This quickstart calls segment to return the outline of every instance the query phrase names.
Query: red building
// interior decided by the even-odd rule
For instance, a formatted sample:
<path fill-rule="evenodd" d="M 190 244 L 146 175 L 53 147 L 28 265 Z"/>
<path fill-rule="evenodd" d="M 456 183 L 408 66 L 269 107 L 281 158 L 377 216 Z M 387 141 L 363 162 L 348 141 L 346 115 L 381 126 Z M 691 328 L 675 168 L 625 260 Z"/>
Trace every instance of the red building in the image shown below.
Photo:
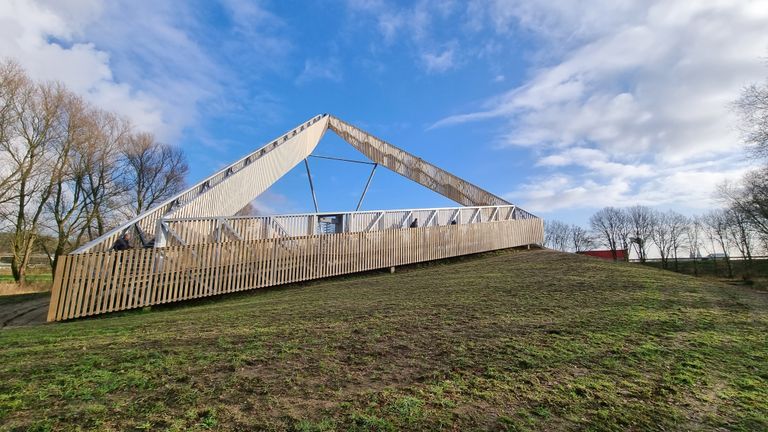
<path fill-rule="evenodd" d="M 586 255 L 608 260 L 612 260 L 614 259 L 612 250 L 592 250 L 590 251 L 586 251 L 578 252 L 576 253 Z M 618 249 L 620 250 L 616 250 L 616 260 L 626 260 L 628 257 L 627 250 L 623 249 Z"/>

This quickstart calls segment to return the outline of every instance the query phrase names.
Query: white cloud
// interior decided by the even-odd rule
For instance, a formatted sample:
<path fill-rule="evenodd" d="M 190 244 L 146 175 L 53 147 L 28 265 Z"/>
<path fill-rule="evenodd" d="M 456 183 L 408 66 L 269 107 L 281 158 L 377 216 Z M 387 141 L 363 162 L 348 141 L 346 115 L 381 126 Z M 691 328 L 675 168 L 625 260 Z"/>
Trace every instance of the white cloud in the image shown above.
<path fill-rule="evenodd" d="M 648 164 L 638 163 L 623 163 L 611 160 L 609 155 L 605 152 L 595 149 L 580 147 L 573 147 L 559 153 L 553 153 L 538 160 L 537 165 L 548 167 L 559 167 L 578 166 L 586 169 L 585 176 L 600 176 L 616 178 L 637 178 L 652 177 L 655 172 L 652 166 Z"/>
<path fill-rule="evenodd" d="M 334 82 L 340 82 L 343 77 L 342 70 L 338 60 L 334 58 L 328 59 L 308 59 L 305 61 L 304 68 L 295 81 L 299 85 L 318 80 L 326 80 Z"/>
<path fill-rule="evenodd" d="M 733 158 L 720 161 L 701 162 L 683 166 L 638 168 L 631 165 L 610 164 L 605 168 L 604 162 L 598 161 L 588 167 L 586 173 L 570 174 L 556 172 L 531 179 L 503 196 L 508 200 L 519 203 L 532 212 L 551 213 L 559 210 L 592 209 L 608 206 L 629 206 L 637 204 L 652 206 L 674 207 L 683 212 L 697 212 L 719 206 L 720 202 L 715 193 L 717 186 L 727 180 L 742 177 L 750 166 Z M 573 160 L 554 156 L 542 159 L 549 164 L 557 166 L 569 166 Z"/>
<path fill-rule="evenodd" d="M 12 0 L 0 4 L 0 56 L 15 59 L 36 79 L 62 81 L 74 91 L 84 95 L 99 106 L 126 116 L 141 128 L 153 131 L 168 132 L 170 120 L 164 116 L 162 100 L 116 79 L 111 64 L 111 54 L 92 43 L 81 39 L 89 27 L 104 11 L 104 3 L 93 1 L 39 2 L 27 0 Z"/>
<path fill-rule="evenodd" d="M 432 53 L 423 53 L 421 57 L 427 71 L 431 73 L 442 73 L 454 67 L 454 52 L 453 48 L 449 48 L 438 54 Z"/>
<path fill-rule="evenodd" d="M 413 56 L 414 62 L 428 73 L 442 73 L 456 67 L 459 55 L 456 41 L 452 40 L 447 43 L 439 42 L 435 34 L 439 27 L 451 29 L 455 24 L 450 21 L 460 9 L 460 2 L 444 0 L 423 0 L 406 7 L 400 7 L 394 3 L 372 0 L 346 0 L 355 21 L 364 22 L 369 19 L 375 20 L 378 31 L 385 46 L 390 47 L 399 41 L 404 43 L 405 50 Z M 404 49 L 401 45 L 396 49 Z"/>
<path fill-rule="evenodd" d="M 636 202 L 672 202 L 691 207 L 712 203 L 704 192 L 711 194 L 715 182 L 743 171 L 744 161 L 731 157 L 742 150 L 730 105 L 745 84 L 763 80 L 768 71 L 763 60 L 768 52 L 768 0 L 700 1 L 675 0 L 643 1 L 530 2 L 497 0 L 472 3 L 467 26 L 478 29 L 489 24 L 500 38 L 519 31 L 536 34 L 541 41 L 538 63 L 523 84 L 487 100 L 483 109 L 441 119 L 433 128 L 486 119 L 503 119 L 509 132 L 499 137 L 500 145 L 529 147 L 540 154 L 539 165 L 554 171 L 569 168 L 559 183 L 548 183 L 547 193 L 534 193 L 535 181 L 511 193 L 535 209 L 562 208 L 569 205 L 598 207 L 602 205 Z M 690 169 L 691 163 L 721 161 L 705 170 Z M 582 157 L 590 151 L 592 159 Z"/>
<path fill-rule="evenodd" d="M 263 69 L 280 61 L 280 53 L 286 53 L 290 47 L 283 39 L 267 34 L 281 25 L 280 21 L 255 3 L 238 0 L 224 0 L 221 10 L 231 18 L 231 30 L 239 37 L 226 40 L 224 35 L 209 27 L 202 38 L 200 8 L 202 4 L 182 2 L 138 2 L 122 0 L 8 0 L 0 3 L 0 57 L 14 58 L 36 79 L 61 81 L 73 90 L 103 108 L 128 117 L 138 128 L 154 132 L 162 140 L 173 141 L 180 137 L 184 129 L 197 127 L 203 115 L 203 110 L 225 110 L 232 105 L 233 96 L 248 93 L 242 87 L 236 72 L 224 60 L 231 58 L 242 68 L 248 66 L 251 77 L 258 73 L 258 68 L 248 62 L 243 53 L 253 57 L 270 55 L 271 62 L 261 62 Z"/>

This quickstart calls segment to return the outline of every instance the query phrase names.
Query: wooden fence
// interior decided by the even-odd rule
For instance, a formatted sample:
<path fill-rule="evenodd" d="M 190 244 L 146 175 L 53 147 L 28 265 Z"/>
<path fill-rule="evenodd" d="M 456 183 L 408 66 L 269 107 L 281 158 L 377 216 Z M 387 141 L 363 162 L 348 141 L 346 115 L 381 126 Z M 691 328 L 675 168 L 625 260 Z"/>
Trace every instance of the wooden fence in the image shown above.
<path fill-rule="evenodd" d="M 544 242 L 542 219 L 496 221 L 477 224 L 439 226 L 250 240 L 108 252 L 83 253 L 61 256 L 54 279 L 48 321 L 63 320 L 239 291 L 444 258 Z"/>
<path fill-rule="evenodd" d="M 512 204 L 502 206 L 485 206 L 396 210 L 359 211 L 343 213 L 314 213 L 287 215 L 261 216 L 204 217 L 172 219 L 163 219 L 161 223 L 161 241 L 157 243 L 163 246 L 178 246 L 225 241 L 237 241 L 301 236 L 334 233 L 388 230 L 404 228 L 417 221 L 419 227 L 456 224 L 460 225 L 517 219 L 527 219 L 536 217 Z"/>

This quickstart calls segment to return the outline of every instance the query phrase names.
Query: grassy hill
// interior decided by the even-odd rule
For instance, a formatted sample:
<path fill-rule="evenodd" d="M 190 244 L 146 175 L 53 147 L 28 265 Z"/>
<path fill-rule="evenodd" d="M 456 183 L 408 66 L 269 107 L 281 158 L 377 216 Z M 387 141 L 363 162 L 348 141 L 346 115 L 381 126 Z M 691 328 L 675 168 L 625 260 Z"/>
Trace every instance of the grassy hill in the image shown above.
<path fill-rule="evenodd" d="M 581 429 L 768 430 L 768 294 L 745 287 L 729 286 L 632 264 L 610 262 L 547 251 L 490 253 L 391 274 L 379 273 L 248 293 L 173 307 L 76 322 L 0 331 L 0 430 L 402 430 L 540 430 Z"/>

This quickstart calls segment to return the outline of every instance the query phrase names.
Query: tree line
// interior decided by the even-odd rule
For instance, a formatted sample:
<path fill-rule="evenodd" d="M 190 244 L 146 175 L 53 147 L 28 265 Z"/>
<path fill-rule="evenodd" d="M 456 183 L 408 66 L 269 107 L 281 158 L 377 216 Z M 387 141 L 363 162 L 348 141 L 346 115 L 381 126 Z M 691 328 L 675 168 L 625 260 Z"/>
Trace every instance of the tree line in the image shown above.
<path fill-rule="evenodd" d="M 763 235 L 734 207 L 712 210 L 704 214 L 689 217 L 672 210 L 663 211 L 640 205 L 624 208 L 606 207 L 593 214 L 589 220 L 590 229 L 554 220 L 545 222 L 545 245 L 553 249 L 572 252 L 580 252 L 602 246 L 612 252 L 614 260 L 618 260 L 620 249 L 628 252 L 623 259 L 628 259 L 629 253 L 633 253 L 639 261 L 646 262 L 650 254 L 658 255 L 664 268 L 677 267 L 681 258 L 701 259 L 702 253 L 724 258 L 729 274 L 732 274 L 729 258 L 734 252 L 750 263 L 756 251 L 766 251 L 768 236 Z"/>
<path fill-rule="evenodd" d="M 51 269 L 55 269 L 58 256 L 68 253 L 87 241 L 102 235 L 122 222 L 164 200 L 183 189 L 188 168 L 184 153 L 180 148 L 159 142 L 151 133 L 137 130 L 129 121 L 111 112 L 96 107 L 71 91 L 63 83 L 34 81 L 16 62 L 7 60 L 0 63 L 0 231 L 7 234 L 8 244 L 4 245 L 11 254 L 11 268 L 14 279 L 22 283 L 32 254 L 41 250 L 50 258 Z"/>
<path fill-rule="evenodd" d="M 721 256 L 726 263 L 728 273 L 732 278 L 733 272 L 729 257 L 737 253 L 750 266 L 753 258 L 757 253 L 765 254 L 768 250 L 768 155 L 768 80 L 762 84 L 754 84 L 744 88 L 733 106 L 739 117 L 741 130 L 747 156 L 761 165 L 737 181 L 721 184 L 714 193 L 723 206 L 698 216 L 686 216 L 674 211 L 662 211 L 639 205 L 626 208 L 607 207 L 598 211 L 589 218 L 589 229 L 556 221 L 547 221 L 545 225 L 545 246 L 564 251 L 579 252 L 600 246 L 612 251 L 614 261 L 618 258 L 618 250 L 632 251 L 642 263 L 648 259 L 649 247 L 658 254 L 664 268 L 669 268 L 671 260 L 677 269 L 679 257 L 699 258 L 702 250 L 706 253 Z"/>

